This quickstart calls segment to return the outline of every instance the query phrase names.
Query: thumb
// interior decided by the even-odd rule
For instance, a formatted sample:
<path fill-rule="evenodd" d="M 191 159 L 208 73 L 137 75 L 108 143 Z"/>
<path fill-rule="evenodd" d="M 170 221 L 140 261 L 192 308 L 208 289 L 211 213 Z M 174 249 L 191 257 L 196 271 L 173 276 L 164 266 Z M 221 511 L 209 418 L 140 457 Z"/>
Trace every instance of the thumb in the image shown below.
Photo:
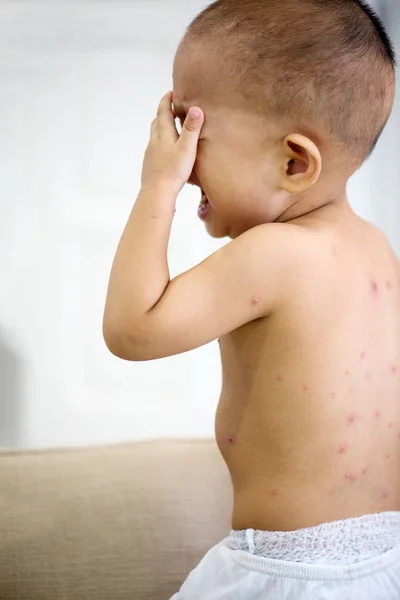
<path fill-rule="evenodd" d="M 187 116 L 184 122 L 182 127 L 182 131 L 179 140 L 179 144 L 183 150 L 190 150 L 197 145 L 198 139 L 202 128 L 204 123 L 204 114 L 202 110 L 196 107 L 192 107 L 188 112 Z"/>

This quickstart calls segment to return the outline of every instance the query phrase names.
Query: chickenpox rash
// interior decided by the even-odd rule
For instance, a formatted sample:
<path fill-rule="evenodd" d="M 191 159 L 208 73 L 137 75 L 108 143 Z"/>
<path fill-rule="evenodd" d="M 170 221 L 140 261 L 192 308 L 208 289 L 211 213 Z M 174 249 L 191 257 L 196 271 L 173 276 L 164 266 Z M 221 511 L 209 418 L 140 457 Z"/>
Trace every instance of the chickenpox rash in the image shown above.
<path fill-rule="evenodd" d="M 350 373 L 349 370 L 346 370 L 345 374 L 347 377 Z"/>
<path fill-rule="evenodd" d="M 397 373 L 397 366 L 393 364 L 390 368 L 390 372 L 394 375 L 398 374 Z"/>
<path fill-rule="evenodd" d="M 309 385 L 305 384 L 303 386 L 303 390 L 306 391 L 308 391 L 310 389 Z"/>
<path fill-rule="evenodd" d="M 392 428 L 392 422 L 389 422 L 388 425 L 389 428 Z"/>
<path fill-rule="evenodd" d="M 279 375 L 277 378 L 278 381 L 283 381 L 283 376 Z"/>
<path fill-rule="evenodd" d="M 343 444 L 339 447 L 338 452 L 339 454 L 343 454 L 347 451 L 348 447 L 347 444 Z"/>
<path fill-rule="evenodd" d="M 356 416 L 354 414 L 350 414 L 347 419 L 347 423 L 350 425 L 354 423 L 356 419 Z"/>
<path fill-rule="evenodd" d="M 273 489 L 272 491 L 271 489 L 271 495 L 272 497 L 276 497 L 278 494 L 279 493 L 277 489 Z"/>
<path fill-rule="evenodd" d="M 375 299 L 377 298 L 378 292 L 378 283 L 377 285 L 376 281 L 371 281 L 371 291 L 374 298 Z"/>
<path fill-rule="evenodd" d="M 387 497 L 388 499 L 389 493 L 386 491 L 384 491 L 382 494 L 382 498 L 386 499 Z"/>
<path fill-rule="evenodd" d="M 337 394 L 336 392 L 332 392 L 330 395 L 330 397 L 334 399 L 335 397 L 336 399 Z"/>
<path fill-rule="evenodd" d="M 365 352 L 362 352 L 360 356 L 360 359 L 363 360 L 365 359 Z"/>
<path fill-rule="evenodd" d="M 259 305 L 260 301 L 259 298 L 256 297 L 252 299 L 251 302 L 253 306 L 255 306 Z"/>
<path fill-rule="evenodd" d="M 375 419 L 379 419 L 381 415 L 381 411 L 380 410 L 376 410 L 374 414 Z"/>
<path fill-rule="evenodd" d="M 357 479 L 357 475 L 354 473 L 347 473 L 345 477 L 347 481 L 353 482 Z"/>

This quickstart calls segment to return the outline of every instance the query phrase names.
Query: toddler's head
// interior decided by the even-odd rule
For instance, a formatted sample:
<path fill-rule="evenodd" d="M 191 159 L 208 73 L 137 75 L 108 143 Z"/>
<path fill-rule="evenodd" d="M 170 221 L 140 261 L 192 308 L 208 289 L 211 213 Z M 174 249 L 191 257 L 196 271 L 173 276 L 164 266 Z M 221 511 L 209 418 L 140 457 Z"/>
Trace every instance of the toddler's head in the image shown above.
<path fill-rule="evenodd" d="M 327 204 L 346 199 L 346 181 L 372 152 L 389 118 L 393 104 L 395 84 L 395 54 L 383 24 L 364 0 L 218 0 L 201 13 L 190 26 L 177 52 L 174 67 L 174 105 L 177 116 L 183 119 L 190 106 L 200 106 L 205 114 L 205 122 L 199 142 L 197 161 L 190 181 L 203 190 L 203 207 L 200 212 L 210 234 L 216 237 L 235 236 L 260 223 L 291 220 Z"/>

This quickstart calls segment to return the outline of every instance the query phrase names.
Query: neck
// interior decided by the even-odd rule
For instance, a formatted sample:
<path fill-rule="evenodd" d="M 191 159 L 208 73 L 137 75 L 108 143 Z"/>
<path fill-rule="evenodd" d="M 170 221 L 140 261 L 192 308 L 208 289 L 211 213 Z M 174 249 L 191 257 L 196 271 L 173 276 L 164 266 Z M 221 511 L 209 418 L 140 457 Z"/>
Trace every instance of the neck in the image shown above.
<path fill-rule="evenodd" d="M 346 212 L 353 212 L 348 201 L 346 190 L 342 190 L 339 194 L 330 194 L 323 197 L 323 194 L 318 194 L 318 191 L 311 196 L 305 196 L 298 200 L 297 200 L 286 209 L 273 221 L 277 223 L 288 223 L 304 217 L 312 217 L 335 210 L 335 212 L 340 209 Z"/>

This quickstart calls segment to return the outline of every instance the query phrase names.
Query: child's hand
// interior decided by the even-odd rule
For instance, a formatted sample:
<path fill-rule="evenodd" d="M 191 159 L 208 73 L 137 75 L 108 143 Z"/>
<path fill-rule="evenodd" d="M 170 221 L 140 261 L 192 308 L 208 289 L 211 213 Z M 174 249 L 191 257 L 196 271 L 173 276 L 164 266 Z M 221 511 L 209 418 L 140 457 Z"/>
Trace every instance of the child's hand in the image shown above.
<path fill-rule="evenodd" d="M 181 135 L 178 134 L 175 123 L 175 116 L 172 110 L 172 92 L 168 92 L 162 99 L 159 106 L 157 116 L 151 127 L 151 138 L 145 154 L 142 173 L 142 190 L 164 190 L 172 192 L 176 197 L 191 176 L 196 158 L 198 141 L 200 133 L 204 123 L 204 113 L 198 108 L 191 108 L 183 125 Z"/>

